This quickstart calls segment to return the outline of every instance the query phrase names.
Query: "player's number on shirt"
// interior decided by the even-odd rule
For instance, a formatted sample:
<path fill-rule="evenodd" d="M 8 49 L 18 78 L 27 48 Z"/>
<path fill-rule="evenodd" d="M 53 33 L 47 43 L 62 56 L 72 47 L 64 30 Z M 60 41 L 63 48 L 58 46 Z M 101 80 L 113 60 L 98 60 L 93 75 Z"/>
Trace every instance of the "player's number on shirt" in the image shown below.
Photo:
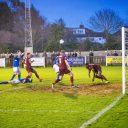
<path fill-rule="evenodd" d="M 61 58 L 59 58 L 59 62 L 61 65 L 62 61 Z"/>

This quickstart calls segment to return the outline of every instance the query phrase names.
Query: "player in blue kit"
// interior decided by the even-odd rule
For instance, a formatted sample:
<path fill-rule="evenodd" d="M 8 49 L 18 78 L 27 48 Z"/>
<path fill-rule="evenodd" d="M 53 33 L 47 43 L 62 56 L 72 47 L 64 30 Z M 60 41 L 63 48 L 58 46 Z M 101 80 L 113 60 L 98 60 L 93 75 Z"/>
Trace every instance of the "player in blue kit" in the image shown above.
<path fill-rule="evenodd" d="M 59 73 L 59 69 L 58 62 L 58 55 L 60 54 L 58 54 L 55 59 L 54 61 L 53 68 L 56 73 Z"/>
<path fill-rule="evenodd" d="M 14 58 L 13 61 L 13 68 L 14 74 L 12 76 L 11 80 L 13 80 L 14 79 L 17 74 L 18 76 L 18 80 L 20 81 L 21 74 L 20 69 L 20 62 L 21 58 L 23 55 L 21 51 L 19 50 L 18 49 L 17 54 Z"/>
<path fill-rule="evenodd" d="M 25 83 L 32 83 L 32 79 L 27 78 L 23 78 L 19 80 L 15 79 L 10 81 L 1 81 L 0 84 L 12 84 Z"/>
<path fill-rule="evenodd" d="M 54 60 L 53 64 L 53 68 L 56 73 L 59 73 L 59 68 L 58 64 L 59 62 L 58 58 L 60 53 L 58 53 L 58 54 Z M 73 62 L 71 60 L 67 59 L 68 63 L 72 68 Z M 64 56 L 67 58 L 66 55 Z"/>

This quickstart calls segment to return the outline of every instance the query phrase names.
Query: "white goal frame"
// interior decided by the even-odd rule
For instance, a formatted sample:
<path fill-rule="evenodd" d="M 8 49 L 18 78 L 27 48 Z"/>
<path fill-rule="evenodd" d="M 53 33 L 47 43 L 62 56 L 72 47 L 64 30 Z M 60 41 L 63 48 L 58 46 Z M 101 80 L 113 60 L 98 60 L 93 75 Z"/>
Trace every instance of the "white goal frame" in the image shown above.
<path fill-rule="evenodd" d="M 126 56 L 126 44 L 128 44 L 128 41 L 126 39 L 126 32 L 125 34 L 126 30 L 128 33 L 128 28 L 122 27 L 122 94 L 125 94 L 126 90 L 126 58 L 125 60 Z"/>

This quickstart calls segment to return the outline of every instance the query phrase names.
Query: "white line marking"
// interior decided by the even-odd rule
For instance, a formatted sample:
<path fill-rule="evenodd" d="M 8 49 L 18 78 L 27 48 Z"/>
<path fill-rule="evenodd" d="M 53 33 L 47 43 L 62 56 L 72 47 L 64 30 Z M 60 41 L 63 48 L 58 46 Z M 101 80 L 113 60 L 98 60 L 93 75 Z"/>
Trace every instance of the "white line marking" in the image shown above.
<path fill-rule="evenodd" d="M 84 128 L 89 125 L 96 121 L 98 119 L 106 112 L 116 105 L 116 103 L 125 95 L 121 95 L 115 99 L 111 104 L 102 110 L 91 119 L 86 122 L 82 124 L 83 125 L 79 127 L 81 128 Z"/>
<path fill-rule="evenodd" d="M 114 100 L 116 101 L 114 101 L 108 106 L 101 111 L 93 117 L 93 118 L 82 124 L 83 125 L 79 127 L 81 128 L 84 128 L 89 125 L 96 121 L 98 119 L 106 112 L 116 105 L 116 103 L 125 95 L 121 95 Z M 22 112 L 20 111 L 25 112 L 79 112 L 77 111 L 73 110 L 75 111 L 71 110 L 29 110 L 25 109 L 27 110 L 23 109 L 11 109 L 13 110 L 9 109 L 9 110 L 0 109 L 0 112 Z M 11 89 L 0 91 L 0 93 L 1 93 L 9 91 L 18 90 L 26 87 L 21 86 L 23 87 L 19 87 Z"/>
<path fill-rule="evenodd" d="M 81 111 L 73 110 L 56 110 L 52 109 L 54 110 L 50 109 L 52 110 L 44 109 L 34 109 L 36 110 L 32 109 L 31 110 L 29 109 L 0 109 L 0 112 L 40 112 L 38 113 L 47 112 L 54 112 L 55 113 L 62 112 L 66 113 L 64 112 L 69 113 L 78 113 Z"/>
<path fill-rule="evenodd" d="M 0 92 L 1 93 L 11 91 L 18 90 L 26 87 L 24 86 L 21 87 L 13 88 L 1 91 Z"/>

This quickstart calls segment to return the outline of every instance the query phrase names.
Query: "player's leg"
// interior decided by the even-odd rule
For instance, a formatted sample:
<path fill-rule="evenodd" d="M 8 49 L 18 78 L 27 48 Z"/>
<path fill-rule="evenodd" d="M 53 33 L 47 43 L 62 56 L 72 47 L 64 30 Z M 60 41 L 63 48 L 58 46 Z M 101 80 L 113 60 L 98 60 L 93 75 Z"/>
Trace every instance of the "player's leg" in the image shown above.
<path fill-rule="evenodd" d="M 34 69 L 32 69 L 32 73 L 36 74 L 34 75 L 39 79 L 40 83 L 42 80 L 39 76 L 36 70 Z"/>
<path fill-rule="evenodd" d="M 65 69 L 65 74 L 68 74 L 70 76 L 70 80 L 71 86 L 74 86 L 74 77 L 72 71 L 70 71 L 67 69 L 66 71 Z"/>
<path fill-rule="evenodd" d="M 98 73 L 95 73 L 95 77 L 102 80 L 102 82 L 104 78 L 103 78 L 101 70 L 99 70 Z"/>
<path fill-rule="evenodd" d="M 102 79 L 106 81 L 107 81 L 107 78 L 103 75 L 101 75 Z"/>
<path fill-rule="evenodd" d="M 99 79 L 103 80 L 103 77 L 98 75 L 99 74 L 95 74 L 95 77 Z"/>
<path fill-rule="evenodd" d="M 18 80 L 22 79 L 21 78 L 21 72 L 19 72 L 18 75 Z"/>
<path fill-rule="evenodd" d="M 52 88 L 54 88 L 54 85 L 62 80 L 64 74 L 61 74 L 60 72 L 58 73 L 57 74 L 57 78 L 56 79 L 52 84 Z"/>
<path fill-rule="evenodd" d="M 96 74 L 93 70 L 93 74 L 92 81 L 94 81 L 96 76 Z"/>
<path fill-rule="evenodd" d="M 31 78 L 32 74 L 33 73 L 29 71 L 28 74 L 29 75 L 25 78 L 27 79 Z"/>
<path fill-rule="evenodd" d="M 18 78 L 19 82 L 21 78 L 21 74 L 19 66 L 18 68 Z"/>
<path fill-rule="evenodd" d="M 108 81 L 106 77 L 103 75 L 102 76 L 102 71 L 99 71 L 98 74 L 102 79 L 103 82 L 103 80 Z"/>
<path fill-rule="evenodd" d="M 32 83 L 32 79 L 28 78 L 30 79 L 23 78 L 19 81 L 22 83 Z"/>
<path fill-rule="evenodd" d="M 74 77 L 72 72 L 70 72 L 70 78 L 71 86 L 74 86 Z"/>
<path fill-rule="evenodd" d="M 106 82 L 106 83 L 110 83 L 109 82 L 105 76 L 103 75 L 101 75 L 102 77 Z"/>
<path fill-rule="evenodd" d="M 11 78 L 11 80 L 13 80 L 17 74 L 15 73 L 14 73 Z"/>
<path fill-rule="evenodd" d="M 13 71 L 14 73 L 11 78 L 11 80 L 13 80 L 17 74 L 18 70 L 17 67 L 13 67 Z"/>
<path fill-rule="evenodd" d="M 103 80 L 107 81 L 107 84 L 109 82 L 105 76 L 101 74 L 103 73 L 100 71 L 99 70 L 97 75 L 96 73 L 96 78 L 101 79 L 103 82 Z"/>
<path fill-rule="evenodd" d="M 2 81 L 4 82 L 0 82 L 0 84 L 8 84 L 10 82 L 6 81 Z"/>
<path fill-rule="evenodd" d="M 54 83 L 55 84 L 62 80 L 63 77 L 60 73 L 59 75 L 58 73 L 57 78 Z"/>

